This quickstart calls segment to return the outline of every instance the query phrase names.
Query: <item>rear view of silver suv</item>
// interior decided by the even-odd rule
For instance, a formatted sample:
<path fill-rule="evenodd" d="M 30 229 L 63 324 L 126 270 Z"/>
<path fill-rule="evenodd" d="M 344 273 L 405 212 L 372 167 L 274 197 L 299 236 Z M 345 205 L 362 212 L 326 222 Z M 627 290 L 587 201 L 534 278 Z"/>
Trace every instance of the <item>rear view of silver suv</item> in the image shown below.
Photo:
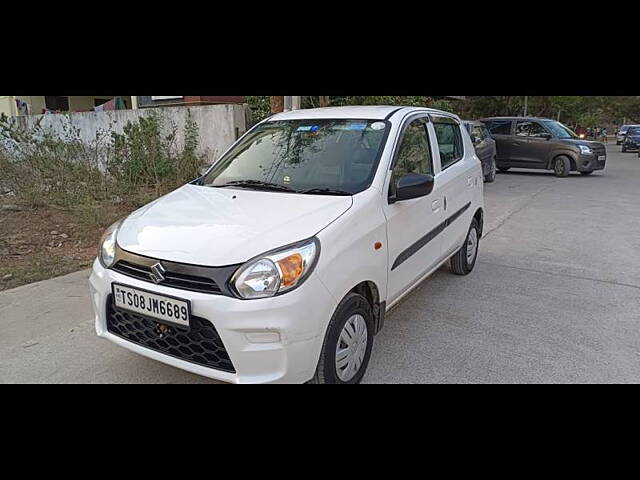
<path fill-rule="evenodd" d="M 499 171 L 506 171 L 512 168 L 519 168 L 553 170 L 558 177 L 567 177 L 571 171 L 577 171 L 587 176 L 597 170 L 604 170 L 606 162 L 606 150 L 603 143 L 581 139 L 567 127 L 559 122 L 550 119 L 530 117 L 494 117 L 479 120 L 486 125 L 491 135 L 496 142 L 497 151 L 496 164 Z"/>

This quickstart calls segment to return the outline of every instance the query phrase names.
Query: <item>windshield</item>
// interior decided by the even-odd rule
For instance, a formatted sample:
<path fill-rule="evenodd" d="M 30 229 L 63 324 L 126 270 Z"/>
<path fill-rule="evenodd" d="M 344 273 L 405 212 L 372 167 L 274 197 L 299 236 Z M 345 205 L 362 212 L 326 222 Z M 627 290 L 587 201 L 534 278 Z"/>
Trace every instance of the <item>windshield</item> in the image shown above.
<path fill-rule="evenodd" d="M 355 194 L 369 187 L 376 170 L 379 156 L 388 126 L 386 121 L 374 120 L 315 119 L 317 120 L 274 121 L 261 124 L 216 163 L 204 178 L 202 184 L 213 187 L 227 186 L 308 193 Z"/>
<path fill-rule="evenodd" d="M 627 135 L 635 136 L 640 135 L 640 127 L 631 127 L 633 128 L 629 128 L 627 132 Z"/>
<path fill-rule="evenodd" d="M 544 125 L 550 130 L 555 137 L 563 139 L 572 138 L 578 138 L 578 136 L 571 130 L 567 127 L 561 123 L 556 121 L 543 121 Z"/>

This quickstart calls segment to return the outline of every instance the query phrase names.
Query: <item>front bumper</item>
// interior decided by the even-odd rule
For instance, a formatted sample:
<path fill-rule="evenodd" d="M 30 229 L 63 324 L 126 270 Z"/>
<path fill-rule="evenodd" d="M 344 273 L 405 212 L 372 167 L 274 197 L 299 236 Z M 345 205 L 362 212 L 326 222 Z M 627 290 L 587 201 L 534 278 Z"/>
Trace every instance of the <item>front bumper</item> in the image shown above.
<path fill-rule="evenodd" d="M 576 161 L 576 167 L 579 172 L 599 170 L 603 170 L 606 165 L 606 154 L 604 155 L 592 154 L 594 155 L 579 155 Z"/>
<path fill-rule="evenodd" d="M 243 300 L 217 295 L 186 291 L 152 284 L 106 269 L 96 259 L 90 279 L 90 291 L 95 314 L 96 334 L 132 351 L 153 359 L 196 374 L 231 383 L 302 383 L 312 378 L 316 368 L 326 329 L 337 303 L 317 275 L 313 274 L 298 288 L 283 295 L 266 299 Z M 235 368 L 235 373 L 221 371 L 174 357 L 129 341 L 108 331 L 107 324 L 107 303 L 110 297 L 112 282 L 190 300 L 192 305 L 192 316 L 206 319 L 214 325 Z"/>
<path fill-rule="evenodd" d="M 637 150 L 639 147 L 639 142 L 628 139 L 624 142 L 624 146 L 626 150 Z"/>

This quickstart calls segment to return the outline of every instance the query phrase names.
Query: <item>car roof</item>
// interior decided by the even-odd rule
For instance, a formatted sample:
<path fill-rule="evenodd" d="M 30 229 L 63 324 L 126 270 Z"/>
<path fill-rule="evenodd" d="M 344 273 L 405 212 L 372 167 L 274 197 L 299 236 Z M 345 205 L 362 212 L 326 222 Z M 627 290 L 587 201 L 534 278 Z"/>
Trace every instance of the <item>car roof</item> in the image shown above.
<path fill-rule="evenodd" d="M 539 120 L 549 121 L 553 121 L 553 119 L 542 117 L 537 117 L 525 116 L 527 117 L 519 116 L 503 116 L 501 117 L 486 117 L 482 119 L 480 119 L 480 121 L 491 120 L 522 120 L 529 121 L 534 120 L 541 121 Z"/>
<path fill-rule="evenodd" d="M 360 119 L 383 120 L 387 119 L 397 112 L 409 113 L 414 111 L 438 114 L 442 114 L 458 118 L 456 115 L 441 110 L 419 107 L 395 106 L 381 105 L 374 105 L 370 106 L 351 106 L 329 107 L 309 109 L 302 109 L 286 112 L 278 113 L 268 118 L 268 121 L 285 120 L 329 119 Z"/>

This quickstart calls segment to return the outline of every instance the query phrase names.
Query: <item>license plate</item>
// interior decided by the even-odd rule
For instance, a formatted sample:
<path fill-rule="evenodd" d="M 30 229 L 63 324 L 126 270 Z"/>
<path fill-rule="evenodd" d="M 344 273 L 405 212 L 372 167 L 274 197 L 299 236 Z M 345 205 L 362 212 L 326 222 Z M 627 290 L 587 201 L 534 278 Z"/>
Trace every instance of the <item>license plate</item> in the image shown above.
<path fill-rule="evenodd" d="M 112 286 L 113 295 L 116 307 L 169 323 L 185 326 L 189 327 L 189 322 L 191 309 L 189 301 L 154 293 L 148 291 L 113 283 Z"/>
<path fill-rule="evenodd" d="M 604 155 L 600 155 L 602 156 L 598 156 L 598 161 L 601 162 L 606 160 L 606 156 Z"/>

